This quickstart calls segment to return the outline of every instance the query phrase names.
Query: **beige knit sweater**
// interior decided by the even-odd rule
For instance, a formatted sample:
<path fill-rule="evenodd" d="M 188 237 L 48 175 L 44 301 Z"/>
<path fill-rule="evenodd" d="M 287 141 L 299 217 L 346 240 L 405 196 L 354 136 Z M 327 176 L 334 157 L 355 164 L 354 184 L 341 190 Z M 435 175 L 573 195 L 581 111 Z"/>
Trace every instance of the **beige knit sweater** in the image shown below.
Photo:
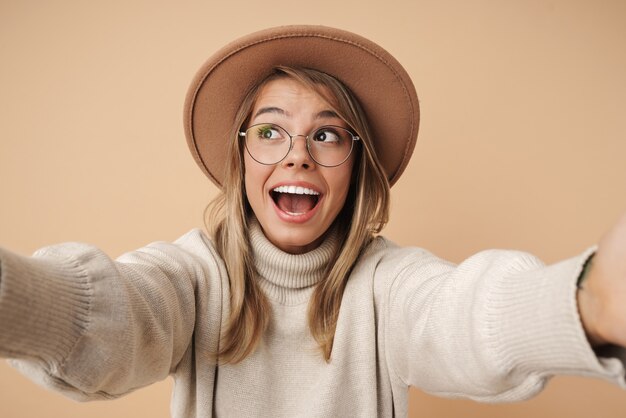
<path fill-rule="evenodd" d="M 613 358 L 599 358 L 589 347 L 579 320 L 575 299 L 575 282 L 588 253 L 546 268 L 529 254 L 506 251 L 483 251 L 455 267 L 418 248 L 400 248 L 381 237 L 374 240 L 359 260 L 347 284 L 340 312 L 331 362 L 324 362 L 308 330 L 306 316 L 308 300 L 338 242 L 331 236 L 318 249 L 303 255 L 287 255 L 271 245 L 256 224 L 250 232 L 262 288 L 271 300 L 273 311 L 270 326 L 258 350 L 240 364 L 216 367 L 210 356 L 219 344 L 218 336 L 228 312 L 229 290 L 224 267 L 210 240 L 199 231 L 192 231 L 174 243 L 155 243 L 113 261 L 94 247 L 73 243 L 41 249 L 32 259 L 0 250 L 0 355 L 16 359 L 13 363 L 37 382 L 78 399 L 114 398 L 173 374 L 175 385 L 171 408 L 173 417 L 401 417 L 407 415 L 407 389 L 410 384 L 435 394 L 494 402 L 524 399 L 538 392 L 552 374 L 575 374 L 602 377 L 624 386 L 623 351 L 617 350 Z"/>

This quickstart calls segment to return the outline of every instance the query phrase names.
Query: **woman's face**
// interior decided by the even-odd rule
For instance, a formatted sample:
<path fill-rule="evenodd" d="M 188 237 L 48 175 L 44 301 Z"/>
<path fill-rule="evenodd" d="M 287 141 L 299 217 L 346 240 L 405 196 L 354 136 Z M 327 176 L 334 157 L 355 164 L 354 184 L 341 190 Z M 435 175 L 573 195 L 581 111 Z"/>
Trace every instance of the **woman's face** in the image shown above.
<path fill-rule="evenodd" d="M 251 158 L 248 152 L 244 150 L 245 188 L 248 200 L 266 236 L 276 246 L 287 253 L 298 254 L 312 250 L 320 244 L 324 235 L 344 205 L 349 190 L 354 160 L 354 151 L 342 165 L 334 167 L 319 166 L 307 152 L 305 136 L 315 129 L 324 125 L 347 126 L 323 99 L 312 90 L 289 78 L 281 78 L 269 82 L 262 87 L 251 115 L 249 126 L 261 123 L 272 123 L 280 126 L 292 135 L 303 135 L 293 137 L 293 147 L 282 161 L 274 165 L 263 165 Z"/>

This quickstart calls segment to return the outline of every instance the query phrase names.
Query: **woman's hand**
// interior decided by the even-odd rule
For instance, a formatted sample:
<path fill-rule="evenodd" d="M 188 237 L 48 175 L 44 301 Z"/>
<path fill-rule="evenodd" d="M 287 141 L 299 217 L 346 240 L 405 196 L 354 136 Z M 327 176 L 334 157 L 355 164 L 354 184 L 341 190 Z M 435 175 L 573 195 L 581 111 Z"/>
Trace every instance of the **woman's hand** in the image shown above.
<path fill-rule="evenodd" d="M 624 214 L 614 227 L 601 239 L 598 250 L 592 260 L 588 271 L 579 287 L 577 297 L 579 309 L 584 328 L 592 345 L 614 344 L 626 347 L 626 214 Z"/>

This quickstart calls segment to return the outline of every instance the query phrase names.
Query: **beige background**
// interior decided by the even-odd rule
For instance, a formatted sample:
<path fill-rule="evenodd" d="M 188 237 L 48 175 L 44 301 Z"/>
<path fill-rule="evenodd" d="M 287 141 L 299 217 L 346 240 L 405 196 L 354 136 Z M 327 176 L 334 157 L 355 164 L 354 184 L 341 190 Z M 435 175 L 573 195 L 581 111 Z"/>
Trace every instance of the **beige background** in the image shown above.
<path fill-rule="evenodd" d="M 405 65 L 419 90 L 423 119 L 415 157 L 393 192 L 392 220 L 384 234 L 400 243 L 423 246 L 455 262 L 479 250 L 490 247 L 525 249 L 550 262 L 576 254 L 593 243 L 626 207 L 626 76 L 626 3 L 622 1 L 513 0 L 439 1 L 253 1 L 68 1 L 0 0 L 0 245 L 24 254 L 50 243 L 72 240 L 94 243 L 114 255 L 154 240 L 171 240 L 201 223 L 203 208 L 216 191 L 195 166 L 184 144 L 181 111 L 187 85 L 198 66 L 211 52 L 233 38 L 268 26 L 296 23 L 324 24 L 356 31 L 382 44 Z M 411 417 L 625 417 L 626 393 L 601 381 L 558 377 L 533 401 L 509 405 L 481 405 L 466 401 L 440 400 L 412 390 Z M 38 388 L 4 364 L 0 364 L 0 417 L 168 417 L 170 381 L 157 384 L 118 401 L 78 404 Z"/>

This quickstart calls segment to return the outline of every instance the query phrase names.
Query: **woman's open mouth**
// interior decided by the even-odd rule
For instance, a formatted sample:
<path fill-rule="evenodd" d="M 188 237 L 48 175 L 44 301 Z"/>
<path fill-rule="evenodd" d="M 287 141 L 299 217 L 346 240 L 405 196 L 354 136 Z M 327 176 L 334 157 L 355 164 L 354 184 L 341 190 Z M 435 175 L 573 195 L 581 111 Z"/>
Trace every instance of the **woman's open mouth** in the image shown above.
<path fill-rule="evenodd" d="M 317 191 L 310 188 L 291 185 L 282 185 L 273 189 L 270 193 L 272 199 L 279 210 L 291 216 L 299 216 L 304 215 L 312 211 L 317 205 L 320 199 L 320 192 Z"/>

